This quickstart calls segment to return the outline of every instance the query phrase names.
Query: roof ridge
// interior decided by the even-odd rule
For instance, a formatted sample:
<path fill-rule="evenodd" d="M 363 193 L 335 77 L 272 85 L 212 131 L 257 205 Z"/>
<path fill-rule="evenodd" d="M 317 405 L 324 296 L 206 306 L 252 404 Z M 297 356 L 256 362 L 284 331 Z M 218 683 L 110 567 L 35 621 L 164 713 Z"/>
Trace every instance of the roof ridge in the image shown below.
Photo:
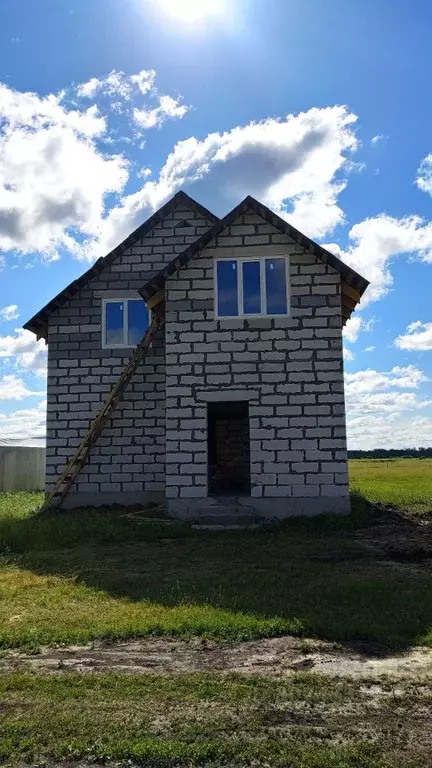
<path fill-rule="evenodd" d="M 163 220 L 170 211 L 175 209 L 179 203 L 183 203 L 215 223 L 220 220 L 213 213 L 196 201 L 181 189 L 140 225 L 118 245 L 103 257 L 99 257 L 93 265 L 79 277 L 68 285 L 30 319 L 23 325 L 24 329 L 34 332 L 38 338 L 47 338 L 47 321 L 50 314 L 65 303 L 88 283 L 91 278 L 101 273 L 105 267 L 110 265 L 140 238 L 144 236 L 158 223 Z"/>
<path fill-rule="evenodd" d="M 166 279 L 187 263 L 201 250 L 205 247 L 237 218 L 248 209 L 252 209 L 266 221 L 294 240 L 298 245 L 311 252 L 322 261 L 329 264 L 340 273 L 346 283 L 357 291 L 361 296 L 370 283 L 358 273 L 329 251 L 302 233 L 289 223 L 250 195 L 248 195 L 224 217 L 218 221 L 198 239 L 189 245 L 168 264 L 141 287 L 139 292 L 146 301 L 162 288 Z"/>

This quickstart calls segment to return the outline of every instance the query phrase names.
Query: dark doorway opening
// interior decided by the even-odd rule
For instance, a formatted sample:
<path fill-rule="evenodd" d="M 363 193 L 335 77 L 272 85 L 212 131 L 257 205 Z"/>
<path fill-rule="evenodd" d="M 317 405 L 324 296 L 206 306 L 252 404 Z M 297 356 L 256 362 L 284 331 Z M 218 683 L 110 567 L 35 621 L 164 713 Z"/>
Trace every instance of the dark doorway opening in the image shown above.
<path fill-rule="evenodd" d="M 249 425 L 249 402 L 217 402 L 208 404 L 208 471 L 209 495 L 234 494 L 250 494 L 250 448 Z"/>

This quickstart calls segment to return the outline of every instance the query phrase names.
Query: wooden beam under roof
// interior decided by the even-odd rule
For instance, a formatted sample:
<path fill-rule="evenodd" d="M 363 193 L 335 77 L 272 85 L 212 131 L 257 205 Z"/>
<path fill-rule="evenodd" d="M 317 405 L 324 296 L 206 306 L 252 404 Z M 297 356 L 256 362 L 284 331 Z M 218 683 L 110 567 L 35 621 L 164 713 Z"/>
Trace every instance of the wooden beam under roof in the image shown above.
<path fill-rule="evenodd" d="M 342 293 L 344 294 L 350 298 L 357 303 L 360 302 L 361 296 L 358 290 L 355 289 L 346 282 L 342 280 Z"/>
<path fill-rule="evenodd" d="M 157 293 L 147 300 L 146 304 L 148 309 L 151 310 L 156 306 L 161 303 L 164 299 L 164 290 L 162 290 Z"/>

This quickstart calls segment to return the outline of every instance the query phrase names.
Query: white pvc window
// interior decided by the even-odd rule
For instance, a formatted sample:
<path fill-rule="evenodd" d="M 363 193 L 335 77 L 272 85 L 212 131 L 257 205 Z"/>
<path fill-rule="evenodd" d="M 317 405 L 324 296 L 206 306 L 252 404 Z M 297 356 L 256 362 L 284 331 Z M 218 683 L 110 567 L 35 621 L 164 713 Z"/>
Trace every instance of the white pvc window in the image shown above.
<path fill-rule="evenodd" d="M 148 311 L 145 302 L 141 299 L 104 299 L 102 303 L 102 346 L 106 348 L 111 348 L 132 347 L 137 345 L 142 338 L 149 324 Z"/>
<path fill-rule="evenodd" d="M 228 318 L 256 316 L 272 316 L 287 315 L 289 310 L 288 261 L 286 257 L 272 257 L 257 259 L 247 258 L 215 260 L 215 292 L 216 316 L 220 318 Z"/>

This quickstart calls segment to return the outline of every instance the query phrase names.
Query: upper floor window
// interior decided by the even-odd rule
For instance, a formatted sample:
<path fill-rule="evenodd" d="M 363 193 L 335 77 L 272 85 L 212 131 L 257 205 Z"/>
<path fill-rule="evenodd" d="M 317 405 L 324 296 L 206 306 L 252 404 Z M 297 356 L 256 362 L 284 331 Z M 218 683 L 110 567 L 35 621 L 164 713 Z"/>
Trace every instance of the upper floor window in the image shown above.
<path fill-rule="evenodd" d="M 102 309 L 102 347 L 132 347 L 137 345 L 142 338 L 149 324 L 147 307 L 145 303 L 142 299 L 104 299 Z"/>
<path fill-rule="evenodd" d="M 283 256 L 273 258 L 251 259 L 245 258 L 216 260 L 216 313 L 218 318 L 229 317 L 288 315 L 289 310 L 288 271 L 288 260 Z"/>

